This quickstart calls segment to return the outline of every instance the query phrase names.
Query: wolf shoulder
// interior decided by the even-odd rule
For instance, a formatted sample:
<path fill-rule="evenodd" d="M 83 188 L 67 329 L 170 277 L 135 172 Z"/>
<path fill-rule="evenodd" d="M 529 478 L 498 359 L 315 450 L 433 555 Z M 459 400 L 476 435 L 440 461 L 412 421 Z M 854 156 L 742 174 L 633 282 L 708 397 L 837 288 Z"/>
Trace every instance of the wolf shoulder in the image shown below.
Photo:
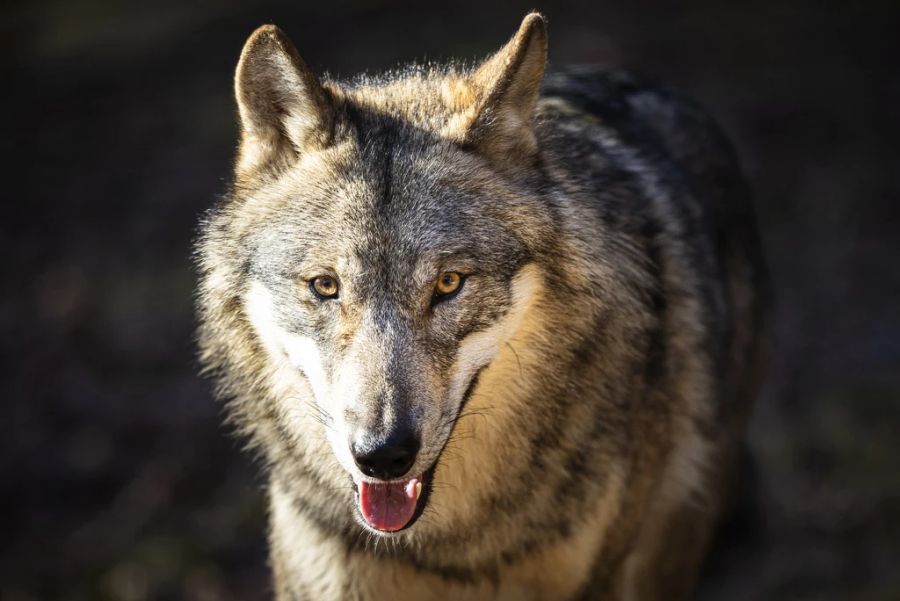
<path fill-rule="evenodd" d="M 551 179 L 564 188 L 577 213 L 599 231 L 659 237 L 703 278 L 738 280 L 755 290 L 753 304 L 768 304 L 767 285 L 752 196 L 733 147 L 710 113 L 698 102 L 681 93 L 660 87 L 629 71 L 582 65 L 549 72 L 543 81 L 536 123 L 543 164 Z"/>
<path fill-rule="evenodd" d="M 681 193 L 690 194 L 708 210 L 718 211 L 726 196 L 733 211 L 750 205 L 748 190 L 734 151 L 720 127 L 701 104 L 683 94 L 657 85 L 629 71 L 592 66 L 575 66 L 548 72 L 542 85 L 537 124 L 538 134 L 551 161 L 560 161 L 570 166 L 570 177 L 577 180 L 592 176 L 594 181 L 585 181 L 602 193 L 611 179 L 619 180 L 629 175 L 651 179 L 673 195 Z"/>

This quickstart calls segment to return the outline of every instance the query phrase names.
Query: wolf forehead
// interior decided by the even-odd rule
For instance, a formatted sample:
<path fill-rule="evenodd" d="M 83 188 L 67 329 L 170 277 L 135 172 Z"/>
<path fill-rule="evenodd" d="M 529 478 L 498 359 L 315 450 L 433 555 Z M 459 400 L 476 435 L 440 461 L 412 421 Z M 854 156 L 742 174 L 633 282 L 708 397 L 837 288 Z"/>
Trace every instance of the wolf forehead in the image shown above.
<path fill-rule="evenodd" d="M 375 139 L 365 146 L 334 147 L 315 156 L 302 159 L 289 174 L 252 198 L 245 209 L 254 222 L 249 226 L 246 239 L 253 263 L 261 267 L 272 261 L 292 260 L 304 267 L 337 267 L 338 262 L 353 262 L 358 270 L 370 271 L 380 265 L 392 265 L 395 270 L 422 262 L 494 261 L 525 253 L 525 240 L 514 231 L 504 214 L 519 212 L 535 201 L 527 197 L 517 198 L 506 188 L 492 181 L 479 185 L 471 170 L 462 169 L 440 151 L 432 152 L 412 148 L 400 137 Z"/>

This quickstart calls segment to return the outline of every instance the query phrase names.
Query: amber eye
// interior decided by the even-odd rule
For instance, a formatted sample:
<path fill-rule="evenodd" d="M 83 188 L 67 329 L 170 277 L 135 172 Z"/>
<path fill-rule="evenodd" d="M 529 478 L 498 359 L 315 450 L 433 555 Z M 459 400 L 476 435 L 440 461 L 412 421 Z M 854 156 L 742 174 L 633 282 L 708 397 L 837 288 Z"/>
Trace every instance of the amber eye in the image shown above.
<path fill-rule="evenodd" d="M 338 284 L 336 279 L 327 275 L 320 275 L 311 280 L 310 285 L 313 292 L 321 299 L 327 299 L 336 298 L 338 294 Z"/>
<path fill-rule="evenodd" d="M 463 280 L 462 276 L 456 272 L 442 272 L 439 277 L 435 286 L 435 296 L 439 298 L 452 294 L 459 290 Z"/>

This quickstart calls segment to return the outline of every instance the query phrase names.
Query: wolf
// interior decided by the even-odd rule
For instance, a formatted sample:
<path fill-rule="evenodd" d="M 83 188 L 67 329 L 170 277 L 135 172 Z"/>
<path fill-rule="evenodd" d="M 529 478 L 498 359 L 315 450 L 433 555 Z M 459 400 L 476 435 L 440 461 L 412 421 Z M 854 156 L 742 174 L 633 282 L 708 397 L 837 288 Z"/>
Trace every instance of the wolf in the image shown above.
<path fill-rule="evenodd" d="M 200 356 L 235 424 L 265 463 L 270 526 L 270 558 L 278 601 L 355 599 L 668 600 L 689 597 L 716 526 L 728 508 L 745 423 L 764 365 L 765 278 L 751 198 L 732 150 L 710 117 L 694 103 L 626 72 L 585 66 L 548 72 L 545 18 L 533 12 L 504 47 L 479 64 L 415 65 L 381 75 L 342 80 L 314 75 L 282 30 L 267 24 L 250 35 L 237 64 L 235 88 L 241 133 L 232 188 L 204 218 L 197 248 Z"/>

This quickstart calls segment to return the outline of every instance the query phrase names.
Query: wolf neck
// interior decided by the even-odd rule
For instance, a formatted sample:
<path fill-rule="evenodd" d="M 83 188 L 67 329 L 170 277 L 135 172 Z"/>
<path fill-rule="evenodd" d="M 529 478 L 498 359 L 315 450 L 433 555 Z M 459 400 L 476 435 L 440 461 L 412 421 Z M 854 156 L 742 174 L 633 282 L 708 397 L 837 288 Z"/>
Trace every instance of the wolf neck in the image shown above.
<path fill-rule="evenodd" d="M 292 497 L 276 484 L 270 489 L 271 559 L 279 594 L 287 599 L 308 597 L 310 591 L 316 592 L 312 598 L 334 601 L 350 598 L 349 590 L 362 599 L 430 600 L 451 599 L 574 599 L 590 577 L 594 552 L 610 518 L 602 514 L 593 515 L 578 532 L 564 539 L 542 541 L 535 552 L 479 565 L 462 565 L 452 562 L 435 562 L 432 551 L 441 549 L 429 542 L 420 545 L 381 541 L 358 534 L 333 535 L 310 520 L 309 514 L 299 509 Z M 491 543 L 486 540 L 472 540 L 470 548 Z M 429 550 L 427 561 L 418 552 L 422 547 Z"/>

